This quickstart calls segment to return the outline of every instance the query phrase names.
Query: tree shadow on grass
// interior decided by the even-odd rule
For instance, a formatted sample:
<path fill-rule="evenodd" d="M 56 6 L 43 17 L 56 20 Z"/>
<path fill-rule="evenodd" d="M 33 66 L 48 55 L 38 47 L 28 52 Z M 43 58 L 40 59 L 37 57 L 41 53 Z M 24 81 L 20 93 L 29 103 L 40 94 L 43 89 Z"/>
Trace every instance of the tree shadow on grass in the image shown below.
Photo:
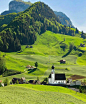
<path fill-rule="evenodd" d="M 28 74 L 31 73 L 32 73 L 38 69 L 36 68 L 32 69 L 27 70 L 29 71 Z"/>
<path fill-rule="evenodd" d="M 63 54 L 62 58 L 68 56 L 69 55 L 71 51 L 68 51 L 64 56 Z"/>

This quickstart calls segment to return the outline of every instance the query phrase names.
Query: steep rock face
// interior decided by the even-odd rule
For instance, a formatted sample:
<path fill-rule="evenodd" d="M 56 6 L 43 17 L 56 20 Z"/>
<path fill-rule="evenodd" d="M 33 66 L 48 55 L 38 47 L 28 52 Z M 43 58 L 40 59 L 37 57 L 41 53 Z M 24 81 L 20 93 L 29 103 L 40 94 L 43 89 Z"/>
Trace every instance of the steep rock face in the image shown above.
<path fill-rule="evenodd" d="M 13 1 L 12 0 L 9 4 L 9 10 L 13 10 L 18 11 L 18 12 L 23 11 L 29 7 L 30 7 L 29 1 L 27 4 L 23 2 Z"/>
<path fill-rule="evenodd" d="M 70 26 L 74 28 L 74 27 L 70 19 L 69 20 L 69 16 L 68 18 L 64 13 L 60 12 L 58 12 L 54 11 L 55 14 L 59 19 L 62 25 Z"/>

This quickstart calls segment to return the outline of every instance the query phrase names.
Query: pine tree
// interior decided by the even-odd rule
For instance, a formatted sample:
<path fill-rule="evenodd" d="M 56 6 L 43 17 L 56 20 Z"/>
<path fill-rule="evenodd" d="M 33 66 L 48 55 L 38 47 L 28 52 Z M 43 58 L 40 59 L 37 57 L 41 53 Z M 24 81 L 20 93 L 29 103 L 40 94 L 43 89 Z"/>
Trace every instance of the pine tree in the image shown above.
<path fill-rule="evenodd" d="M 38 63 L 36 61 L 35 65 L 36 69 L 38 67 Z"/>

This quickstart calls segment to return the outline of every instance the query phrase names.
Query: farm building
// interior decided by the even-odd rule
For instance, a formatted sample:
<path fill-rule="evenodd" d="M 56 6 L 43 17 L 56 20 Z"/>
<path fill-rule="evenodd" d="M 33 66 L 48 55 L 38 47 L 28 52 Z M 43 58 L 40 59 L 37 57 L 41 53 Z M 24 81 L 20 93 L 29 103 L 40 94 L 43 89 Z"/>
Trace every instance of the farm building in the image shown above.
<path fill-rule="evenodd" d="M 81 81 L 76 80 L 76 81 L 71 82 L 70 85 L 71 86 L 77 85 L 81 85 Z"/>
<path fill-rule="evenodd" d="M 28 69 L 34 69 L 36 67 L 28 65 L 25 67 Z"/>
<path fill-rule="evenodd" d="M 59 60 L 61 61 L 57 61 L 61 63 L 59 64 L 64 63 L 65 65 L 66 61 L 66 60 Z"/>
<path fill-rule="evenodd" d="M 30 69 L 32 67 L 29 65 L 27 65 L 26 68 Z"/>
<path fill-rule="evenodd" d="M 29 48 L 28 44 L 26 47 L 27 48 Z"/>
<path fill-rule="evenodd" d="M 12 82 L 14 85 L 17 81 L 17 79 L 19 83 L 20 82 L 20 78 L 14 78 L 13 77 Z"/>
<path fill-rule="evenodd" d="M 32 84 L 41 84 L 40 81 L 34 80 L 29 80 L 29 83 Z"/>
<path fill-rule="evenodd" d="M 66 79 L 65 74 L 59 74 L 61 73 L 55 74 L 54 67 L 53 65 L 52 67 L 51 74 L 49 75 L 48 80 L 48 84 L 57 85 L 62 85 L 66 84 Z"/>
<path fill-rule="evenodd" d="M 14 78 L 13 77 L 12 82 L 14 85 L 17 81 L 18 79 L 19 84 L 22 84 L 26 82 L 26 81 L 25 77 L 20 78 L 22 79 L 18 78 Z"/>
<path fill-rule="evenodd" d="M 22 77 L 20 80 L 21 83 L 25 83 L 26 81 L 25 77 Z"/>
<path fill-rule="evenodd" d="M 1 79 L 0 82 L 0 88 L 1 86 L 4 87 L 4 82 L 3 84 Z"/>
<path fill-rule="evenodd" d="M 34 69 L 34 65 L 33 67 L 32 65 L 30 69 Z"/>
<path fill-rule="evenodd" d="M 86 45 L 81 43 L 80 46 L 82 47 L 86 47 L 84 46 Z"/>

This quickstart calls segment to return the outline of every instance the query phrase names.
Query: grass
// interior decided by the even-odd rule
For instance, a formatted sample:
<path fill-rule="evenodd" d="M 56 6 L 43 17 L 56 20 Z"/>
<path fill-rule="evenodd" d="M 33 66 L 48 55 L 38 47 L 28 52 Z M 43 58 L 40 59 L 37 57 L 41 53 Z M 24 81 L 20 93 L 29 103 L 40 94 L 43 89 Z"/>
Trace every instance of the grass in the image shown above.
<path fill-rule="evenodd" d="M 67 56 L 63 58 L 61 57 L 64 55 L 68 52 L 70 43 L 74 44 L 77 47 L 79 47 L 80 43 L 85 43 L 86 41 L 86 39 L 81 39 L 83 38 L 69 36 L 60 34 L 56 34 L 49 31 L 46 31 L 45 33 L 38 36 L 36 41 L 34 45 L 33 43 L 33 48 L 26 48 L 25 49 L 26 45 L 22 45 L 22 52 L 18 53 L 19 52 L 4 53 L 0 53 L 3 54 L 1 55 L 6 54 L 6 65 L 8 69 L 12 69 L 14 70 L 21 71 L 24 76 L 34 76 L 34 78 L 38 76 L 39 76 L 42 81 L 44 77 L 48 77 L 51 71 L 51 67 L 54 63 L 55 69 L 55 71 L 59 73 L 66 73 L 66 75 L 71 75 L 75 74 L 82 75 L 86 76 L 86 64 L 85 66 L 86 60 L 86 53 L 82 53 L 82 56 L 80 57 L 78 57 L 79 51 L 74 51 L 74 50 Z M 27 71 L 26 66 L 29 65 L 34 66 L 35 61 L 36 62 L 38 62 L 38 70 L 34 71 L 31 72 L 33 73 L 27 73 L 30 71 Z M 63 42 L 64 43 L 68 46 L 66 50 L 64 52 L 60 47 L 60 46 Z M 64 59 L 66 60 L 66 64 L 60 64 L 58 61 L 62 59 Z M 21 76 L 19 75 L 15 76 L 17 77 Z M 65 70 L 67 68 L 70 70 Z M 1 79 L 3 80 L 4 78 L 2 77 Z M 81 49 L 84 50 L 86 49 Z M 65 42 L 64 40 L 65 38 Z"/>
<path fill-rule="evenodd" d="M 15 52 L 5 53 L 1 52 L 1 56 L 5 55 L 6 61 L 6 66 L 8 70 L 10 69 L 20 71 L 23 73 L 15 75 L 4 77 L 0 76 L 0 80 L 2 80 L 2 81 L 6 78 L 8 78 L 10 82 L 12 79 L 12 78 L 16 77 L 18 78 L 25 77 L 27 81 L 30 80 L 36 80 L 38 76 L 40 81 L 42 81 L 46 77 L 48 77 L 51 72 L 51 67 L 54 63 L 56 73 L 65 73 L 67 78 L 74 74 L 79 75 L 86 76 L 86 52 L 82 53 L 82 57 L 78 57 L 78 54 L 81 52 L 77 50 L 78 51 L 73 50 L 69 55 L 63 58 L 61 57 L 64 55 L 68 52 L 70 43 L 75 44 L 73 45 L 80 48 L 80 49 L 85 51 L 86 50 L 84 46 L 84 48 L 79 47 L 80 43 L 86 43 L 86 39 L 84 39 L 77 37 L 73 37 L 65 35 L 60 34 L 56 34 L 49 31 L 46 31 L 44 34 L 37 36 L 37 40 L 34 45 L 33 43 L 33 48 L 26 48 L 25 49 L 26 45 L 22 45 L 22 52 Z M 21 84 L 19 85 L 13 85 L 2 88 L 0 88 L 0 104 L 42 104 L 82 104 L 86 104 L 86 95 L 78 93 L 75 92 L 66 88 L 54 86 L 33 85 L 27 84 Z M 30 73 L 26 67 L 28 65 L 34 66 L 36 61 L 37 63 L 38 61 L 38 67 L 34 72 L 33 69 Z M 62 49 L 60 46 L 63 42 L 64 43 L 68 46 L 64 52 Z M 64 59 L 66 60 L 66 64 L 60 64 L 58 61 L 62 59 Z M 64 40 L 65 38 L 65 42 Z"/>
<path fill-rule="evenodd" d="M 19 85 L 14 85 L 1 88 L 0 89 L 0 103 L 3 104 L 52 104 L 50 103 L 55 104 L 85 104 L 86 102 L 86 95 L 78 93 L 77 93 L 74 91 L 70 90 L 66 88 L 54 86 L 49 86 L 37 85 L 23 84 L 23 85 L 21 84 Z"/>

